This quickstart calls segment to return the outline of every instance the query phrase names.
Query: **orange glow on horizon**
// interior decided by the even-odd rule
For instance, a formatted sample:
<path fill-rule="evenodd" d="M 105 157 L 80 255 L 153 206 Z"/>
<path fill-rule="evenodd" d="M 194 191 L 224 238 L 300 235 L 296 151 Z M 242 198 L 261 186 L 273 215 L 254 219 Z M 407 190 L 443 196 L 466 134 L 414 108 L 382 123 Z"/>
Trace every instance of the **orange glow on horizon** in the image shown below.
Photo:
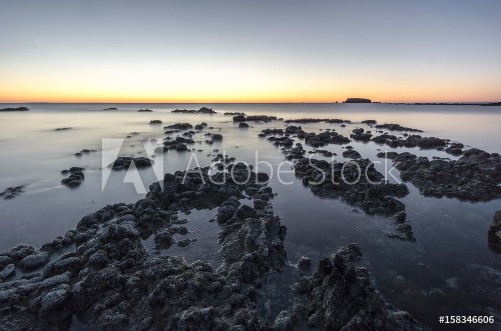
<path fill-rule="evenodd" d="M 348 98 L 355 97 L 369 98 L 374 102 L 390 103 L 437 102 L 497 102 L 501 101 L 501 95 L 488 90 L 480 95 L 466 91 L 462 92 L 456 91 L 414 91 L 414 93 L 406 93 L 406 91 L 386 91 L 377 89 L 369 90 L 370 89 L 335 92 L 322 87 L 315 91 L 288 90 L 268 91 L 240 91 L 232 89 L 215 93 L 211 91 L 181 91 L 177 93 L 143 93 L 131 91 L 122 91 L 91 90 L 87 91 L 81 90 L 77 91 L 67 88 L 62 88 L 51 90 L 41 90 L 35 91 L 31 89 L 31 93 L 17 90 L 8 87 L 0 86 L 0 103 L 34 103 L 38 102 L 57 103 L 325 103 L 342 102 Z"/>

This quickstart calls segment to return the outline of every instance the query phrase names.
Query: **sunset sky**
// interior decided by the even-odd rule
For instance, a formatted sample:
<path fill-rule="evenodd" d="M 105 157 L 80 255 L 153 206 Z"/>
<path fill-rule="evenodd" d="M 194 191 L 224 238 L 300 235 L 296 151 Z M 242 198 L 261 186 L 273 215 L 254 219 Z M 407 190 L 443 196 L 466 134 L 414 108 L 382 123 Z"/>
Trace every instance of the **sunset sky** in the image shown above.
<path fill-rule="evenodd" d="M 348 97 L 365 97 L 384 102 L 456 102 L 501 101 L 501 1 L 496 0 L 348 1 L 116 1 L 0 0 L 0 102 L 325 102 L 342 101 Z"/>

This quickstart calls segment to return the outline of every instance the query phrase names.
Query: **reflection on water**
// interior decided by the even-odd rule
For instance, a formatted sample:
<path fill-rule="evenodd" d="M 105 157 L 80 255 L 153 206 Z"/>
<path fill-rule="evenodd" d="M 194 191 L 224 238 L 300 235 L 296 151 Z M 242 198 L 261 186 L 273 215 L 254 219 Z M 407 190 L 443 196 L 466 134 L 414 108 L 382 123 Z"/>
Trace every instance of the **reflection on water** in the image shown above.
<path fill-rule="evenodd" d="M 159 145 L 165 136 L 162 127 L 176 122 L 207 123 L 224 136 L 223 141 L 210 146 L 204 143 L 194 145 L 196 159 L 202 167 L 210 164 L 215 150 L 226 151 L 228 155 L 252 164 L 257 150 L 260 161 L 267 161 L 276 166 L 284 159 L 279 149 L 257 135 L 262 129 L 273 127 L 282 128 L 284 123 L 253 124 L 250 129 L 239 129 L 224 112 L 241 112 L 272 115 L 285 118 L 340 118 L 354 121 L 344 129 L 337 124 L 303 124 L 304 131 L 317 131 L 332 128 L 347 136 L 355 126 L 368 127 L 355 122 L 370 119 L 423 129 L 422 135 L 447 138 L 492 152 L 499 152 L 501 113 L 498 108 L 471 106 L 340 105 L 334 104 L 212 105 L 220 114 L 208 115 L 170 114 L 174 108 L 199 108 L 199 105 L 70 105 L 30 104 L 31 111 L 20 113 L 0 113 L 0 192 L 10 186 L 26 185 L 26 191 L 14 199 L 0 201 L 0 252 L 22 242 L 38 246 L 74 227 L 81 217 L 110 203 L 133 202 L 143 197 L 130 183 L 123 183 L 125 172 L 113 172 L 102 191 L 102 173 L 107 174 L 109 169 L 101 170 L 101 138 L 124 138 L 132 132 L 140 132 L 125 140 L 122 153 L 136 154 L 142 151 L 141 138 L 157 138 Z M 270 184 L 278 195 L 273 202 L 276 213 L 281 216 L 288 229 L 286 243 L 290 261 L 295 264 L 302 254 L 316 258 L 332 254 L 339 246 L 352 242 L 360 242 L 368 266 L 375 275 L 376 285 L 391 303 L 410 312 L 428 325 L 437 326 L 438 315 L 495 315 L 496 321 L 501 321 L 500 311 L 501 267 L 500 256 L 488 248 L 487 240 L 489 225 L 495 210 L 501 209 L 501 202 L 471 203 L 446 198 L 440 199 L 423 197 L 412 184 L 406 183 L 411 193 L 403 200 L 417 243 L 388 239 L 385 233 L 391 230 L 392 222 L 383 217 L 370 217 L 337 200 L 321 199 L 315 196 L 289 173 L 282 173 L 282 181 L 292 180 L 292 185 L 283 186 L 274 175 Z M 196 212 L 189 216 L 189 228 L 199 240 L 188 247 L 176 248 L 167 254 L 187 254 L 191 259 L 204 258 L 219 264 L 217 253 L 217 224 L 206 222 L 212 212 L 207 214 Z M 169 152 L 156 156 L 155 168 L 162 173 L 185 169 L 192 159 L 190 153 Z M 74 166 L 86 167 L 84 183 L 75 190 L 60 185 L 61 171 Z M 376 160 L 377 149 L 384 148 L 370 143 L 352 142 L 352 146 L 364 157 Z M 154 169 L 146 169 L 140 173 L 146 185 L 156 180 Z M 412 150 L 413 154 L 454 158 L 442 152 Z M 342 155 L 343 147 L 331 145 L 323 148 Z M 73 156 L 83 149 L 95 149 L 99 152 Z M 163 120 L 163 125 L 153 126 L 148 123 L 154 119 Z M 142 108 L 154 109 L 152 113 L 136 112 Z M 114 106 L 119 107 L 119 111 L 101 111 Z M 71 127 L 71 130 L 53 131 L 63 127 Z M 204 141 L 203 133 L 193 139 Z M 148 141 L 152 148 L 158 143 Z M 192 162 L 190 169 L 198 165 Z M 259 170 L 270 172 L 266 167 Z"/>

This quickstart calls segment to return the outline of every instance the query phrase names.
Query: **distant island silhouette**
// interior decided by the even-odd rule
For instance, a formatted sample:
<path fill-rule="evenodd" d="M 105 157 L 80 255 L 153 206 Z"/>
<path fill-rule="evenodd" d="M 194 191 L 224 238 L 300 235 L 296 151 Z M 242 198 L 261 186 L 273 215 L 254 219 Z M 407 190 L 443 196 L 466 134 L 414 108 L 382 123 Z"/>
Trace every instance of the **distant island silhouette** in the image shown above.
<path fill-rule="evenodd" d="M 369 99 L 363 98 L 347 98 L 345 102 L 344 100 L 344 103 L 371 103 L 373 102 Z"/>

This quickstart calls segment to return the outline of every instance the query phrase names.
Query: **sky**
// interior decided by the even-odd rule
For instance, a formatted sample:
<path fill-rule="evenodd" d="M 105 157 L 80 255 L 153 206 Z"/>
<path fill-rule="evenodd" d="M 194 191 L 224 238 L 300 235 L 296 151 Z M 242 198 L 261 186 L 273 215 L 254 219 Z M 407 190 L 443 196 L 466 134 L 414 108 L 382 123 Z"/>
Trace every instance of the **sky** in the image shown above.
<path fill-rule="evenodd" d="M 0 102 L 336 102 L 351 97 L 364 97 L 383 102 L 464 102 L 501 101 L 501 1 L 497 0 L 401 0 L 259 1 L 207 1 L 49 0 L 0 0 Z"/>

